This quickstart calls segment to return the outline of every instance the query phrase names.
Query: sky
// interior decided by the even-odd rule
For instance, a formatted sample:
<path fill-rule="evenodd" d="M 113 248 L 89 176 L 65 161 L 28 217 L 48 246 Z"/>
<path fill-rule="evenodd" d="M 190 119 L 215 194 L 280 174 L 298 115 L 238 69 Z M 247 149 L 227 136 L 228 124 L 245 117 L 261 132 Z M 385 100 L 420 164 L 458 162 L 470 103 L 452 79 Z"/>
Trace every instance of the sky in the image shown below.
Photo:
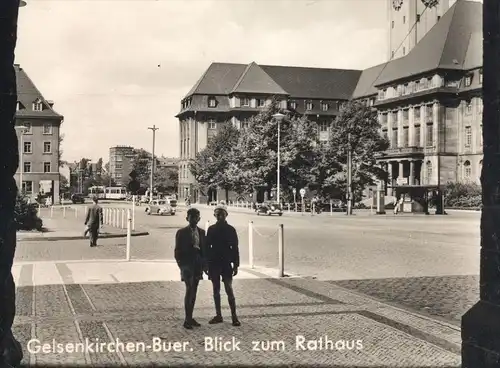
<path fill-rule="evenodd" d="M 16 62 L 22 66 L 47 100 L 54 100 L 54 109 L 65 117 L 61 130 L 65 137 L 62 146 L 64 160 L 71 162 L 85 157 L 95 161 L 101 156 L 106 163 L 109 159 L 109 147 L 116 145 L 129 145 L 150 150 L 152 145 L 152 132 L 146 128 L 155 125 L 160 128 L 156 133 L 156 155 L 179 156 L 179 131 L 176 116 L 181 100 L 212 62 L 249 63 L 253 61 L 259 64 L 362 69 L 384 62 L 387 55 L 387 13 L 386 0 L 112 0 L 27 0 L 28 5 L 20 9 Z"/>

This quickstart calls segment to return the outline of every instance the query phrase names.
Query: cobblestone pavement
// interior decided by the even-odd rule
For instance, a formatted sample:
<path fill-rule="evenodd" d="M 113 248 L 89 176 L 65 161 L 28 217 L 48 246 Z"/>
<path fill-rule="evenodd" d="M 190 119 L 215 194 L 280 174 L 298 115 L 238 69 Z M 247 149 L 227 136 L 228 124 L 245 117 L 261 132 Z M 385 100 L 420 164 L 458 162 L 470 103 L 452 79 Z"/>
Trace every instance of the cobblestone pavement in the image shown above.
<path fill-rule="evenodd" d="M 369 280 L 352 280 L 334 281 L 333 284 L 343 287 L 398 305 L 431 315 L 441 317 L 459 326 L 464 313 L 479 300 L 479 275 L 459 275 L 453 276 L 406 278 L 373 279 Z"/>
<path fill-rule="evenodd" d="M 325 282 L 293 278 L 288 280 L 266 279 L 235 280 L 234 284 L 242 327 L 234 328 L 227 322 L 220 325 L 206 325 L 214 313 L 211 297 L 211 288 L 207 280 L 201 283 L 198 295 L 195 316 L 202 326 L 190 332 L 182 328 L 183 312 L 182 308 L 183 286 L 180 282 L 158 282 L 115 284 L 66 284 L 31 287 L 18 287 L 17 292 L 17 314 L 14 331 L 25 347 L 25 364 L 46 364 L 100 366 L 121 365 L 153 365 L 175 366 L 202 363 L 206 366 L 241 365 L 254 366 L 299 365 L 341 367 L 460 367 L 460 330 L 452 326 L 403 312 L 392 307 L 363 298 Z M 216 338 L 223 339 L 218 341 L 240 341 L 236 348 L 226 344 L 229 351 L 210 351 L 210 341 Z M 107 343 L 96 349 L 83 352 L 83 345 L 87 338 L 89 343 Z M 125 344 L 114 349 L 106 344 L 118 340 Z M 45 353 L 37 350 L 41 344 L 47 344 Z M 58 351 L 54 343 L 66 348 Z M 229 313 L 226 307 L 223 312 L 226 318 Z M 77 344 L 72 350 L 68 344 Z"/>

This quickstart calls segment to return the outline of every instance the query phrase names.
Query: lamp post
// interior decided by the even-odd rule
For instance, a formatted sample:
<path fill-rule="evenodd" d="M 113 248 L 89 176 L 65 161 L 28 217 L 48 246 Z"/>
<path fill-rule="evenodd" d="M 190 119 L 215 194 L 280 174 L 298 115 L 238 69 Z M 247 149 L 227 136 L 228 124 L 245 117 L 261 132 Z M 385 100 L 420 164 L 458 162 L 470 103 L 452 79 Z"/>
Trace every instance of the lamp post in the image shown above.
<path fill-rule="evenodd" d="M 277 173 L 277 184 L 276 199 L 279 205 L 280 201 L 280 124 L 283 119 L 286 116 L 280 113 L 277 113 L 273 115 L 273 118 L 277 120 Z"/>
<path fill-rule="evenodd" d="M 155 161 L 155 135 L 157 130 L 160 130 L 154 124 L 153 127 L 149 127 L 147 128 L 153 132 L 152 155 L 151 171 L 150 182 L 150 202 L 154 201 L 153 200 L 153 184 L 154 186 L 153 180 Z"/>
<path fill-rule="evenodd" d="M 24 143 L 23 136 L 26 131 L 27 131 L 27 127 L 25 126 L 16 126 L 15 129 L 20 132 L 19 133 L 20 137 L 19 139 L 20 143 L 19 154 L 19 184 L 21 193 L 24 193 L 23 182 L 24 159 L 23 155 L 24 153 Z"/>

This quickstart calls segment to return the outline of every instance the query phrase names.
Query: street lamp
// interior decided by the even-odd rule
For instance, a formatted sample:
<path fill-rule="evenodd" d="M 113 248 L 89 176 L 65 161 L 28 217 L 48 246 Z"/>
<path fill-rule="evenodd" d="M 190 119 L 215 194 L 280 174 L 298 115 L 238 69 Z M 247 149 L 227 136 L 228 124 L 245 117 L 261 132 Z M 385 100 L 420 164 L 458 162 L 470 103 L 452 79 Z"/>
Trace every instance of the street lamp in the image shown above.
<path fill-rule="evenodd" d="M 273 118 L 277 120 L 278 125 L 277 144 L 277 188 L 276 199 L 279 205 L 280 201 L 280 125 L 281 121 L 285 118 L 285 114 L 277 113 L 273 115 Z"/>
<path fill-rule="evenodd" d="M 19 131 L 20 136 L 19 161 L 20 159 L 19 168 L 19 174 L 20 172 L 19 179 L 21 192 L 23 192 L 24 191 L 23 186 L 23 180 L 24 160 L 23 154 L 24 152 L 24 144 L 23 137 L 24 133 L 29 129 L 25 126 L 17 126 L 14 128 L 18 131 Z"/>
<path fill-rule="evenodd" d="M 154 185 L 153 181 L 155 158 L 155 135 L 157 130 L 160 130 L 154 124 L 153 127 L 148 127 L 149 130 L 152 130 L 153 134 L 152 153 L 151 173 L 150 180 L 150 202 L 154 201 L 153 200 L 153 185 Z"/>

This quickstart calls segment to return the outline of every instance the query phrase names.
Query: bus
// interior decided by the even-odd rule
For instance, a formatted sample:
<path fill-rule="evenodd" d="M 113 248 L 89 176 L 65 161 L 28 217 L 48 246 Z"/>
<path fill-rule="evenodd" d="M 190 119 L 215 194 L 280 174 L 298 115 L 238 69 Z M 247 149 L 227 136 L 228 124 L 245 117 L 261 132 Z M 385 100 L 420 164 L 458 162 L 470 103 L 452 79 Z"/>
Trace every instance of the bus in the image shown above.
<path fill-rule="evenodd" d="M 105 190 L 105 199 L 120 200 L 125 200 L 127 196 L 127 192 L 126 188 L 122 187 L 106 187 Z"/>
<path fill-rule="evenodd" d="M 105 198 L 106 188 L 105 186 L 93 186 L 88 189 L 89 191 L 89 196 L 91 197 L 95 196 L 100 199 L 104 199 Z"/>

